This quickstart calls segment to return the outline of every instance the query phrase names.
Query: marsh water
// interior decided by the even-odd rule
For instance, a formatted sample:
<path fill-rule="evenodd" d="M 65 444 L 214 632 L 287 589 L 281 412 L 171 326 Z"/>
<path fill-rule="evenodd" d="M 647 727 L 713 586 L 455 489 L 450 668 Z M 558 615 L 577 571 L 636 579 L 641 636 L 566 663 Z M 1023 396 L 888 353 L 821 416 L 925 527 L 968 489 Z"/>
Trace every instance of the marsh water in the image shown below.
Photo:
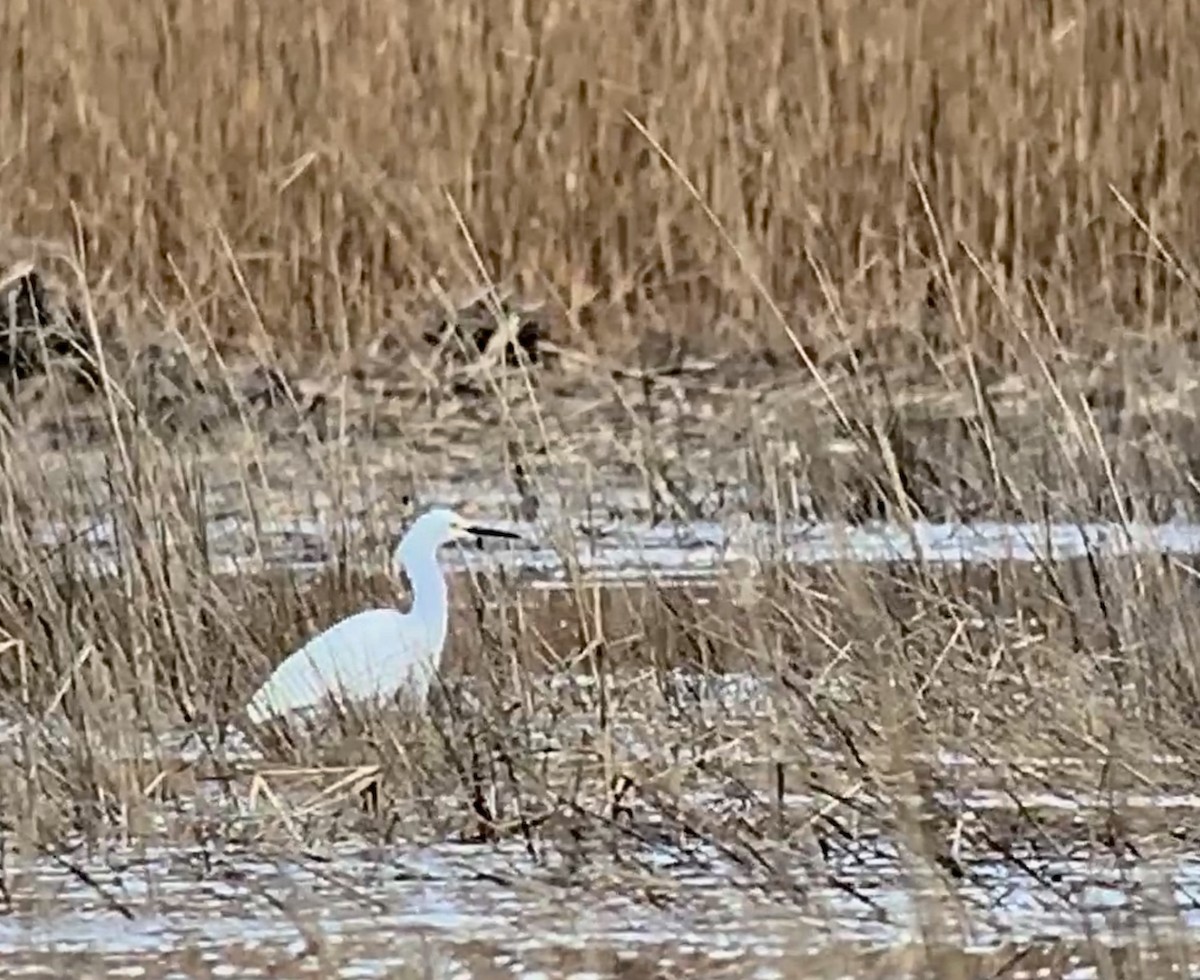
<path fill-rule="evenodd" d="M 1075 942 L 1119 948 L 1157 929 L 1185 933 L 1200 926 L 1200 856 L 1114 855 L 1095 850 L 1053 856 L 1031 849 L 1014 860 L 964 852 L 950 919 L 929 923 L 923 896 L 937 896 L 944 916 L 948 881 L 917 866 L 885 836 L 862 835 L 856 848 L 810 860 L 785 851 L 772 856 L 770 874 L 756 875 L 710 842 L 657 840 L 642 827 L 582 876 L 560 852 L 532 853 L 522 842 L 491 843 L 340 840 L 319 845 L 256 845 L 244 831 L 257 817 L 243 801 L 226 803 L 222 832 L 199 844 L 164 842 L 171 817 L 138 842 L 70 843 L 38 855 L 6 855 L 0 949 L 7 976 L 174 976 L 675 976 L 689 971 L 711 976 L 790 976 L 828 973 L 837 956 L 878 954 L 933 939 L 963 950 L 964 963 L 1003 949 L 1068 949 Z M 1126 806 L 1174 814 L 1183 823 L 1200 809 L 1200 797 L 1183 792 L 1125 799 Z M 1020 805 L 1073 817 L 1107 802 L 1049 793 Z M 970 802 L 974 814 L 1014 806 L 1006 793 L 981 791 Z M 798 793 L 784 802 L 799 813 L 814 803 Z M 1046 975 L 1019 969 L 1013 975 Z"/>
<path fill-rule="evenodd" d="M 490 524 L 522 534 L 521 544 L 479 553 L 470 548 L 446 551 L 445 560 L 450 567 L 505 568 L 526 572 L 529 581 L 555 587 L 570 574 L 584 574 L 591 580 L 652 578 L 656 583 L 713 578 L 728 564 L 741 561 L 780 560 L 804 566 L 848 562 L 941 563 L 1053 562 L 1095 554 L 1157 553 L 1167 555 L 1200 554 L 1200 524 L 1183 521 L 1155 524 L 1084 521 L 1035 523 L 987 521 L 960 523 L 917 521 L 905 525 L 880 521 L 851 525 L 828 522 L 758 522 L 743 515 L 731 521 L 652 522 L 624 517 L 576 519 L 558 517 L 535 523 L 509 520 L 488 520 Z M 249 522 L 232 517 L 209 522 L 204 533 L 208 560 L 216 573 L 246 573 L 281 567 L 301 570 L 323 567 L 343 554 L 348 541 L 357 548 L 370 541 L 380 553 L 351 559 L 366 566 L 398 537 L 399 527 L 381 533 L 352 519 L 335 522 L 317 517 Z M 85 544 L 93 574 L 112 575 L 122 539 L 111 519 L 38 527 L 39 540 L 50 549 L 68 541 Z"/>
<path fill-rule="evenodd" d="M 50 859 L 28 864 L 10 884 L 16 904 L 0 926 L 0 949 L 8 975 L 43 975 L 50 955 L 67 976 L 94 970 L 108 976 L 243 976 L 321 973 L 333 965 L 340 976 L 439 975 L 675 975 L 694 968 L 706 975 L 761 976 L 796 975 L 797 964 L 831 950 L 899 947 L 920 940 L 921 920 L 901 859 L 885 853 L 846 870 L 863 901 L 799 868 L 795 874 L 804 902 L 791 903 L 739 881 L 737 868 L 723 867 L 716 853 L 685 867 L 664 852 L 661 875 L 685 898 L 652 904 L 620 887 L 574 894 L 554 882 L 554 868 L 533 862 L 516 846 L 403 846 L 380 848 L 345 844 L 318 855 L 268 853 L 232 846 L 207 854 L 185 848 L 122 850 L 75 858 L 88 880 Z M 1200 862 L 1181 860 L 1122 868 L 1066 859 L 1056 865 L 1034 859 L 1023 873 L 1006 863 L 976 862 L 971 885 L 962 891 L 963 916 L 942 938 L 974 950 L 1090 939 L 1119 947 L 1135 928 L 1192 929 L 1199 923 Z M 1180 922 L 1178 908 L 1191 909 Z"/>
<path fill-rule="evenodd" d="M 714 841 L 656 833 L 655 820 L 615 836 L 582 875 L 569 854 L 516 839 L 481 844 L 399 833 L 384 841 L 341 831 L 321 845 L 266 843 L 253 832 L 263 817 L 241 792 L 176 800 L 143 831 L 103 842 L 64 839 L 54 849 L 25 852 L 6 840 L 0 906 L 0 953 L 6 976 L 608 976 L 756 976 L 833 975 L 864 958 L 936 941 L 960 952 L 967 972 L 1014 945 L 1054 952 L 1064 972 L 1075 962 L 1072 943 L 1121 948 L 1158 929 L 1186 934 L 1200 926 L 1200 851 L 1154 845 L 1200 815 L 1200 803 L 1183 775 L 1173 789 L 1122 796 L 1122 809 L 1150 813 L 1166 828 L 1134 855 L 1081 839 L 1072 847 L 1018 849 L 1002 858 L 967 843 L 957 850 L 954 875 L 933 874 L 881 828 L 862 827 L 857 844 L 813 854 L 800 845 L 774 849 L 753 870 Z M 779 525 L 701 523 L 661 525 L 616 520 L 540 527 L 500 522 L 523 533 L 528 544 L 506 551 L 466 549 L 448 558 L 451 564 L 508 568 L 539 588 L 556 588 L 570 572 L 593 581 L 692 581 L 713 576 L 729 563 L 784 558 L 793 562 L 1048 562 L 1099 552 L 1192 555 L 1200 551 L 1200 525 L 1049 524 Z M 315 520 L 259 524 L 251 534 L 236 522 L 213 522 L 208 538 L 218 569 L 243 574 L 271 566 L 319 568 L 336 552 L 337 529 Z M 938 765 L 961 769 L 973 815 L 1019 806 L 1058 813 L 1067 824 L 1113 809 L 1113 799 L 1055 790 L 1055 766 L 1072 767 L 1073 759 L 1046 763 L 1042 793 L 1015 799 L 993 780 L 989 761 L 944 756 Z M 739 675 L 691 692 L 752 719 L 762 709 L 764 678 Z M 87 541 L 99 575 L 111 571 L 118 535 L 102 522 L 45 530 L 47 542 L 66 536 Z M 780 798 L 780 809 L 811 813 L 820 802 L 793 792 Z M 697 806 L 735 806 L 714 788 L 700 787 L 691 800 Z M 189 844 L 173 830 L 182 821 L 211 828 L 203 840 Z M 30 737 L 29 725 L 11 720 L 3 738 L 12 746 Z M 1007 975 L 1039 975 L 1036 957 Z M 902 956 L 888 970 L 896 976 L 908 973 Z M 925 898 L 936 901 L 937 921 L 931 923 Z"/>

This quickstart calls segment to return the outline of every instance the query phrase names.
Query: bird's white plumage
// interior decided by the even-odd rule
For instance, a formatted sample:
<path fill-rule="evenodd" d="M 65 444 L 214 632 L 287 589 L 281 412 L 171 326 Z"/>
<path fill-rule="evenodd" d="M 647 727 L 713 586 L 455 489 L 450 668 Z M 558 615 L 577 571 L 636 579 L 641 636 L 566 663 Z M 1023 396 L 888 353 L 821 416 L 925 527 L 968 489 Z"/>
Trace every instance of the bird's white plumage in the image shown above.
<path fill-rule="evenodd" d="M 371 609 L 360 612 L 337 623 L 290 656 L 274 671 L 269 680 L 253 697 L 247 707 L 249 718 L 256 723 L 262 723 L 272 716 L 305 707 L 315 707 L 327 699 L 356 702 L 377 698 L 388 699 L 407 686 L 417 703 L 423 703 L 438 665 L 423 654 L 424 646 L 416 642 L 408 627 L 408 616 L 394 609 Z"/>
<path fill-rule="evenodd" d="M 516 538 L 513 534 L 468 526 L 455 512 L 437 508 L 426 513 L 414 523 L 397 547 L 393 564 L 404 569 L 412 586 L 413 602 L 408 614 L 392 609 L 372 609 L 360 612 L 330 627 L 282 662 L 249 701 L 246 714 L 258 725 L 277 715 L 320 706 L 332 699 L 339 702 L 384 702 L 403 690 L 416 705 L 423 706 L 440 664 L 448 626 L 448 598 L 446 582 L 437 560 L 437 548 L 448 541 L 477 534 Z"/>

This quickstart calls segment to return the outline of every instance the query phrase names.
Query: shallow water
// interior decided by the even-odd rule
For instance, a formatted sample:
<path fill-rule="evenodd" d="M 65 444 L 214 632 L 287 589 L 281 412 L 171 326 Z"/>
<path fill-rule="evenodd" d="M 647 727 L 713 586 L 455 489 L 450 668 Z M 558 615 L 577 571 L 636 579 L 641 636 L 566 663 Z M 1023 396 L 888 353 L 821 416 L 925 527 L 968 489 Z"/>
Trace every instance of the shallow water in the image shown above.
<path fill-rule="evenodd" d="M 523 542 L 506 549 L 446 549 L 449 567 L 498 568 L 524 572 L 533 584 L 555 585 L 564 581 L 572 568 L 587 579 L 681 581 L 710 578 L 732 564 L 782 560 L 805 566 L 838 563 L 922 562 L 934 564 L 1060 561 L 1092 554 L 1111 556 L 1140 553 L 1191 555 L 1200 553 L 1200 525 L 1181 522 L 1156 525 L 1091 522 L 1046 524 L 982 522 L 968 524 L 917 522 L 910 526 L 880 522 L 853 526 L 823 522 L 775 526 L 743 519 L 732 528 L 713 522 L 658 524 L 621 520 L 588 527 L 577 521 L 544 525 L 494 520 L 493 525 L 522 534 Z M 207 539 L 212 568 L 217 574 L 252 573 L 272 568 L 317 569 L 333 560 L 337 537 L 355 540 L 366 533 L 354 520 L 333 524 L 318 520 L 264 521 L 251 528 L 246 522 L 231 518 L 209 523 Z M 100 520 L 69 527 L 44 526 L 39 541 L 49 548 L 69 539 L 83 546 L 91 573 L 107 577 L 117 573 L 117 534 L 112 521 Z M 364 567 L 378 559 L 363 555 Z"/>
<path fill-rule="evenodd" d="M 536 861 L 517 845 L 472 846 L 411 841 L 369 848 L 360 841 L 331 846 L 318 858 L 259 844 L 237 827 L 260 819 L 243 804 L 197 794 L 195 808 L 220 811 L 228 835 L 199 847 L 186 843 L 71 846 L 67 859 L 6 853 L 0 948 L 7 975 L 195 976 L 317 975 L 388 976 L 408 967 L 437 976 L 518 976 L 578 974 L 607 975 L 637 965 L 648 975 L 698 972 L 711 976 L 795 976 L 785 965 L 847 947 L 856 955 L 922 941 L 930 908 L 952 944 L 979 952 L 1014 942 L 1130 942 L 1155 929 L 1189 932 L 1200 928 L 1200 855 L 1185 848 L 1147 849 L 1139 860 L 1106 853 L 1081 836 L 1077 849 L 1021 852 L 1019 862 L 963 845 L 961 880 L 949 881 L 883 834 L 815 857 L 796 847 L 769 853 L 770 869 L 755 875 L 708 843 L 666 848 L 651 833 L 584 877 L 564 866 L 561 852 L 547 848 Z M 814 565 L 836 562 L 1035 562 L 1138 552 L 1189 555 L 1200 552 L 1200 525 L 1021 524 L 797 525 L 781 528 L 744 523 L 734 532 L 710 522 L 667 526 L 615 520 L 585 536 L 576 525 L 567 551 L 583 577 L 598 580 L 695 581 L 734 564 L 779 559 Z M 244 572 L 273 567 L 318 568 L 333 555 L 334 528 L 319 521 L 259 525 L 252 549 L 245 524 L 230 519 L 210 527 L 214 571 Z M 964 773 L 962 790 L 933 792 L 932 801 L 974 815 L 1023 808 L 1074 815 L 1113 807 L 1109 796 L 1048 789 L 1014 795 L 997 785 L 998 763 L 949 748 L 926 761 Z M 565 529 L 498 522 L 523 534 L 528 544 L 508 551 L 464 549 L 447 555 L 450 565 L 515 570 L 550 588 L 569 574 L 561 553 L 544 544 Z M 679 676 L 672 680 L 727 725 L 760 717 L 771 695 L 765 680 L 748 675 Z M 1200 817 L 1200 796 L 1179 787 L 1124 794 L 1116 803 L 1124 810 L 1147 810 L 1188 825 Z M 206 753 L 179 733 L 148 733 L 140 745 L 92 746 L 118 760 L 203 759 Z M 47 544 L 78 530 L 99 575 L 115 571 L 116 530 L 103 522 L 81 529 L 48 528 Z M 0 728 L 0 750 L 19 760 L 23 738 L 71 740 L 73 734 L 37 720 L 8 718 Z M 1005 764 L 1045 774 L 1053 786 L 1079 759 L 1008 759 Z M 646 732 L 615 722 L 610 735 L 632 759 L 644 754 Z M 687 804 L 711 811 L 728 803 L 716 789 L 691 792 Z M 782 801 L 791 812 L 809 812 L 822 801 L 791 792 Z M 578 701 L 597 680 L 574 676 L 547 680 L 568 685 Z M 256 762 L 257 748 L 234 740 L 229 759 Z M 889 803 L 918 803 L 896 795 Z"/>
<path fill-rule="evenodd" d="M 781 868 L 794 891 L 789 895 L 738 882 L 743 874 L 714 851 L 703 855 L 705 871 L 679 867 L 676 855 L 662 852 L 660 897 L 646 901 L 655 883 L 643 875 L 615 870 L 610 885 L 562 886 L 554 862 L 532 862 L 518 846 L 332 847 L 317 859 L 240 849 L 108 849 L 102 856 L 70 855 L 86 881 L 50 858 L 10 859 L 6 868 L 9 914 L 0 919 L 0 952 L 10 976 L 45 962 L 48 956 L 79 955 L 117 975 L 167 976 L 163 952 L 185 950 L 208 969 L 240 961 L 239 975 L 252 976 L 290 962 L 302 972 L 335 962 L 341 975 L 380 976 L 400 965 L 419 968 L 428 963 L 462 976 L 484 955 L 494 976 L 527 976 L 573 957 L 638 961 L 661 968 L 671 958 L 713 975 L 740 976 L 851 943 L 860 951 L 890 948 L 920 940 L 922 904 L 936 902 L 937 882 L 921 882 L 886 845 L 853 866 Z M 1031 858 L 1021 872 L 1008 863 L 968 860 L 972 882 L 959 890 L 945 938 L 978 951 L 1011 943 L 1080 940 L 1117 944 L 1150 927 L 1191 930 L 1200 924 L 1200 856 L 1177 856 L 1168 861 L 1102 867 L 1086 860 Z M 643 855 L 645 867 L 655 865 L 653 853 Z"/>
<path fill-rule="evenodd" d="M 927 797 L 975 822 L 1021 809 L 1082 820 L 1067 847 L 1021 839 L 1006 856 L 974 845 L 969 832 L 957 852 L 958 876 L 949 876 L 871 823 L 860 823 L 852 839 L 816 849 L 801 836 L 785 844 L 759 841 L 764 866 L 730 856 L 725 838 L 682 840 L 660 811 L 637 807 L 631 833 L 596 837 L 582 857 L 543 842 L 533 854 L 518 840 L 481 845 L 411 838 L 373 844 L 356 835 L 291 843 L 262 837 L 261 823 L 277 811 L 249 804 L 245 781 L 229 796 L 216 791 L 173 802 L 140 840 L 65 841 L 57 854 L 22 853 L 6 840 L 0 915 L 0 954 L 9 976 L 86 975 L 163 977 L 292 975 L 393 976 L 406 969 L 434 976 L 610 975 L 635 968 L 649 975 L 792 976 L 805 957 L 850 956 L 842 973 L 854 972 L 855 958 L 927 941 L 931 914 L 945 941 L 978 956 L 1009 944 L 1098 943 L 1116 946 L 1145 939 L 1151 929 L 1189 932 L 1200 927 L 1200 853 L 1150 838 L 1137 858 L 1095 845 L 1088 828 L 1114 807 L 1188 825 L 1200 815 L 1200 798 L 1187 787 L 1110 794 L 1033 788 L 1043 776 L 1061 782 L 1095 771 L 1095 761 L 1064 757 L 994 760 L 950 748 L 919 759 L 954 776 Z M 770 691 L 752 675 L 704 677 L 675 672 L 670 681 L 707 706 L 718 705 L 725 726 L 759 717 Z M 699 787 L 678 798 L 691 812 L 715 815 L 742 805 L 717 788 Z M 798 828 L 829 800 L 791 790 L 780 801 Z M 141 751 L 154 760 L 183 751 L 181 732 L 148 737 Z M 865 797 L 876 811 L 922 804 L 918 797 Z M 45 740 L 72 736 L 26 722 L 15 730 Z M 1016 795 L 1010 790 L 1007 768 L 1035 778 Z M 96 744 L 92 751 L 126 759 L 129 746 Z M 202 844 L 186 828 L 204 826 Z"/>

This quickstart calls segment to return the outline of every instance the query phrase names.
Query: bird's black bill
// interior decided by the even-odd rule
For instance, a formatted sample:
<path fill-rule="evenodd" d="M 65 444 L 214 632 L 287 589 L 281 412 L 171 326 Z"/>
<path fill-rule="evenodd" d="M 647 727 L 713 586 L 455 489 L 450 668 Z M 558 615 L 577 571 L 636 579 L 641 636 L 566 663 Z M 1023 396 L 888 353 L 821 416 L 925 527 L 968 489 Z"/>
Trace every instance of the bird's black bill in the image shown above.
<path fill-rule="evenodd" d="M 521 540 L 520 535 L 515 533 L 496 529 L 474 526 L 466 527 L 467 532 L 473 536 L 484 537 L 490 537 L 514 540 Z"/>

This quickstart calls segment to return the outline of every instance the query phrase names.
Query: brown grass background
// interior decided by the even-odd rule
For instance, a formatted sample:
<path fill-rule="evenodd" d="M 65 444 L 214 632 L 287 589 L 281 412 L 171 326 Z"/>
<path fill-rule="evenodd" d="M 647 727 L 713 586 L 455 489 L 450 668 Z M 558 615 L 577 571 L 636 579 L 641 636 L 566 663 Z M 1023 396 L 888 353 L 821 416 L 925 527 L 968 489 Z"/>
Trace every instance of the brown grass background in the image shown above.
<path fill-rule="evenodd" d="M 1190 342 L 1194 291 L 1184 270 L 1200 226 L 1195 92 L 1200 91 L 1200 11 L 1184 0 L 1074 2 L 911 0 L 642 0 L 632 3 L 345 0 L 339 3 L 262 4 L 235 0 L 106 0 L 49 4 L 13 0 L 0 10 L 0 231 L 18 246 L 57 241 L 85 256 L 88 280 L 128 299 L 148 327 L 168 309 L 187 331 L 203 326 L 239 346 L 330 353 L 413 327 L 416 313 L 435 305 L 435 282 L 453 293 L 480 281 L 449 199 L 461 210 L 490 275 L 551 306 L 560 343 L 622 351 L 656 333 L 726 352 L 785 342 L 739 263 L 690 195 L 624 115 L 641 119 L 686 172 L 806 341 L 817 349 L 869 341 L 903 356 L 964 328 L 980 352 L 1004 359 L 1013 351 L 1015 317 L 1051 319 L 1057 336 L 1101 341 L 1118 326 Z M 951 293 L 963 310 L 961 329 L 928 317 Z M 944 240 L 948 283 L 937 254 Z"/>
<path fill-rule="evenodd" d="M 1051 517 L 1161 520 L 1197 510 L 1200 433 L 1195 421 L 1197 166 L 1200 6 L 1182 1 L 636 0 L 256 2 L 244 0 L 12 0 L 0 5 L 0 268 L 38 254 L 92 307 L 99 330 L 198 341 L 178 358 L 131 352 L 67 421 L 64 397 L 43 412 L 16 384 L 0 422 L 0 719 L 16 726 L 0 744 L 0 833 L 36 855 L 115 833 L 213 852 L 241 839 L 252 854 L 300 841 L 497 838 L 565 859 L 567 871 L 539 901 L 581 908 L 611 887 L 649 907 L 658 851 L 698 840 L 720 847 L 741 879 L 786 910 L 804 903 L 775 869 L 810 868 L 813 882 L 877 877 L 876 842 L 889 834 L 913 856 L 912 894 L 953 926 L 976 859 L 1023 869 L 1029 848 L 1053 861 L 1088 854 L 1099 868 L 1197 851 L 1193 815 L 1156 802 L 1195 788 L 1200 668 L 1194 555 L 1092 553 L 1080 562 L 937 569 L 844 563 L 820 572 L 779 562 L 719 573 L 709 585 L 604 589 L 579 570 L 587 535 L 541 535 L 563 558 L 568 588 L 553 596 L 500 576 L 457 582 L 448 677 L 471 688 L 482 707 L 416 727 L 389 717 L 325 743 L 268 747 L 269 761 L 300 770 L 377 759 L 385 774 L 381 813 L 365 816 L 349 793 L 298 830 L 281 816 L 239 824 L 219 801 L 193 808 L 200 784 L 165 736 L 185 726 L 213 734 L 288 651 L 353 608 L 394 599 L 394 586 L 359 572 L 440 481 L 468 504 L 484 485 L 556 522 L 555 503 L 586 495 L 586 525 L 622 519 L 591 491 L 633 486 L 655 520 L 724 519 L 724 495 L 779 532 L 797 519 L 1019 518 L 1040 534 Z M 541 384 L 421 370 L 415 382 L 254 400 L 208 356 L 208 341 L 273 362 L 363 360 L 422 333 L 424 314 L 480 285 L 472 241 L 487 275 L 551 311 L 555 341 L 603 369 Z M 823 973 L 883 975 L 898 961 L 943 976 L 976 975 L 980 964 L 929 932 L 920 951 L 835 949 Z M 608 370 L 662 344 L 723 355 L 761 388 Z M 254 558 L 322 511 L 331 515 L 319 576 L 251 574 Z M 1193 947 L 1181 928 L 1161 947 L 1158 919 L 1136 909 L 1140 976 L 1166 975 Z M 680 689 L 744 669 L 763 682 L 761 711 Z M 750 374 L 789 343 L 767 296 L 825 371 Z M 0 846 L 0 913 L 33 901 L 36 889 L 9 876 Z M 639 119 L 712 208 L 714 222 L 629 117 Z M 1075 811 L 1025 805 L 1046 787 L 1083 801 Z M 223 556 L 209 536 L 218 521 L 244 528 Z M 969 801 L 971 787 L 1002 787 L 1013 807 Z M 248 558 L 246 575 L 215 570 L 227 554 Z M 55 453 L 30 425 L 52 415 Z M 1084 955 L 1109 964 L 1115 954 L 1089 938 Z M 65 372 L 49 372 L 43 392 L 67 391 Z M 90 574 L 98 553 L 112 562 L 107 583 Z M 1080 953 L 1052 941 L 1054 968 Z M 986 968 L 1010 974 L 1029 950 Z"/>

